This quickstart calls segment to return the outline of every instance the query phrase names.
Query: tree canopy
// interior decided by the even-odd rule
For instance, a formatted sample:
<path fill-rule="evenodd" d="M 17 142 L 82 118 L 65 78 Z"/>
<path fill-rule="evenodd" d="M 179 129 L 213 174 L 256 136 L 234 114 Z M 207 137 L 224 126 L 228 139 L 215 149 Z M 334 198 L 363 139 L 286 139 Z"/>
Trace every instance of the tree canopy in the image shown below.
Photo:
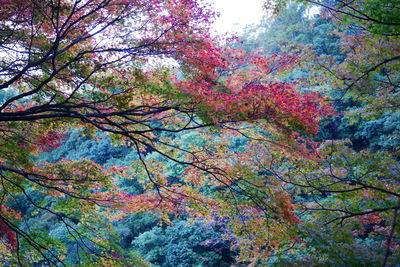
<path fill-rule="evenodd" d="M 0 0 L 0 257 L 3 265 L 95 266 L 145 266 L 149 264 L 164 266 L 228 266 L 236 261 L 262 265 L 309 264 L 321 265 L 394 264 L 399 256 L 398 222 L 399 196 L 398 133 L 399 41 L 398 4 L 394 1 L 318 1 L 305 1 L 323 7 L 321 14 L 314 19 L 305 16 L 306 6 L 274 0 L 277 17 L 267 19 L 258 35 L 249 29 L 242 38 L 213 36 L 210 32 L 212 23 L 217 15 L 207 3 L 195 0 L 28 0 Z"/>

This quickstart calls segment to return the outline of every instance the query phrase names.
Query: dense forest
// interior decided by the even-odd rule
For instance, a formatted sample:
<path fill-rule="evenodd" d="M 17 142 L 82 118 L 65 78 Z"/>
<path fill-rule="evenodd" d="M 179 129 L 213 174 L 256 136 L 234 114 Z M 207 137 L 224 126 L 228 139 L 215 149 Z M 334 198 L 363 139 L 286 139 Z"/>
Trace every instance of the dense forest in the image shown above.
<path fill-rule="evenodd" d="M 206 1 L 196 0 L 0 0 L 0 266 L 228 266 L 398 266 L 400 262 L 400 118 L 399 103 L 400 69 L 400 2 L 396 0 L 265 0 L 263 8 L 266 14 L 258 23 L 247 26 L 239 36 L 213 34 L 212 23 L 218 15 Z"/>

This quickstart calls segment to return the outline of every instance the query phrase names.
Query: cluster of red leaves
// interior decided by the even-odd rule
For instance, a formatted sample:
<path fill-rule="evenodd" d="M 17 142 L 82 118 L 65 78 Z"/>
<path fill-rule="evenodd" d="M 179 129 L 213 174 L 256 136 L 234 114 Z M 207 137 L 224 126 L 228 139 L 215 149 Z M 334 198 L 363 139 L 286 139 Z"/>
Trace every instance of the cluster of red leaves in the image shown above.
<path fill-rule="evenodd" d="M 18 21 L 23 21 L 26 16 L 28 16 L 31 5 L 27 4 L 26 1 L 22 0 L 0 0 L 0 20 L 11 19 Z"/>
<path fill-rule="evenodd" d="M 295 206 L 292 202 L 292 200 L 290 196 L 286 193 L 282 192 L 276 192 L 276 193 L 271 195 L 271 196 L 277 204 L 276 207 L 279 209 L 278 212 L 282 217 L 283 219 L 293 224 L 296 224 L 301 222 L 298 216 L 296 215 L 295 210 Z"/>
<path fill-rule="evenodd" d="M 9 226 L 1 219 L 0 220 L 0 236 L 4 239 L 5 237 L 7 243 L 11 249 L 15 250 L 17 246 L 17 242 L 15 234 Z"/>
<path fill-rule="evenodd" d="M 9 249 L 14 250 L 18 249 L 17 248 L 17 239 L 15 234 L 12 229 L 6 221 L 2 218 L 0 218 L 0 238 L 5 239 Z M 8 207 L 4 205 L 0 205 L 0 210 L 2 211 L 2 215 L 7 215 L 7 217 L 17 218 L 21 218 L 21 214 Z"/>
<path fill-rule="evenodd" d="M 196 76 L 186 80 L 176 82 L 178 88 L 192 97 L 196 103 L 204 108 L 214 123 L 218 124 L 225 121 L 236 121 L 260 119 L 266 119 L 280 126 L 313 134 L 318 132 L 320 118 L 334 114 L 332 106 L 326 102 L 325 98 L 316 93 L 301 92 L 296 84 L 279 81 L 275 77 L 278 72 L 286 71 L 294 66 L 299 59 L 295 56 L 283 56 L 273 55 L 269 57 L 259 55 L 259 52 L 247 53 L 241 50 L 235 50 L 230 48 L 224 49 L 216 47 L 211 43 L 203 44 L 205 49 L 198 50 L 186 58 L 189 65 L 196 65 L 198 72 Z"/>
<path fill-rule="evenodd" d="M 372 214 L 368 214 L 360 216 L 358 218 L 363 225 L 365 225 L 380 224 L 383 220 L 383 218 L 376 214 L 370 213 Z"/>
<path fill-rule="evenodd" d="M 320 117 L 326 116 L 332 114 L 332 110 L 330 105 L 324 103 L 324 98 L 316 93 L 311 93 L 305 94 L 298 92 L 292 84 L 279 82 L 270 82 L 267 84 L 251 84 L 236 92 L 217 92 L 212 88 L 211 84 L 207 87 L 205 86 L 206 80 L 201 84 L 192 84 L 189 88 L 184 90 L 197 98 L 199 102 L 206 105 L 211 111 L 213 115 L 211 117 L 216 124 L 222 121 L 230 121 L 254 119 L 267 119 L 273 121 L 286 121 L 294 125 L 302 125 L 309 133 L 317 134 Z"/>
<path fill-rule="evenodd" d="M 49 131 L 48 133 L 39 137 L 36 141 L 36 143 L 40 152 L 48 152 L 53 150 L 61 146 L 61 141 L 62 141 L 68 136 L 64 133 L 62 133 L 54 131 Z"/>

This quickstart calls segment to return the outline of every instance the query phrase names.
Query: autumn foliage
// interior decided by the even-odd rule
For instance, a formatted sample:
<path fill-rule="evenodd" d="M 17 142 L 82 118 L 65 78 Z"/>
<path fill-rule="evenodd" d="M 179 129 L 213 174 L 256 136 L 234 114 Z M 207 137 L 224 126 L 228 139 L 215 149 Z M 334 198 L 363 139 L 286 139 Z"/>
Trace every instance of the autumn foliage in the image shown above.
<path fill-rule="evenodd" d="M 195 0 L 155 0 L 17 1 L 1 1 L 0 16 L 0 91 L 10 93 L 0 103 L 0 177 L 1 182 L 0 237 L 8 244 L 7 248 L 19 264 L 43 261 L 50 265 L 62 264 L 66 251 L 65 244 L 43 236 L 23 220 L 23 216 L 8 206 L 13 201 L 27 202 L 46 218 L 63 224 L 71 241 L 88 257 L 84 261 L 106 266 L 125 265 L 131 257 L 120 251 L 109 236 L 110 221 L 120 220 L 132 213 L 154 212 L 166 223 L 171 223 L 171 216 L 193 216 L 207 220 L 226 219 L 231 231 L 228 238 L 241 253 L 239 258 L 244 261 L 253 258 L 267 259 L 273 250 L 279 249 L 286 241 L 298 242 L 292 227 L 302 222 L 297 213 L 298 209 L 286 187 L 288 182 L 277 175 L 271 167 L 266 177 L 258 175 L 269 161 L 314 160 L 319 156 L 315 149 L 318 144 L 307 137 L 317 135 L 321 118 L 335 114 L 333 108 L 321 94 L 305 90 L 299 83 L 285 81 L 284 76 L 302 60 L 296 55 L 264 55 L 262 51 L 249 52 L 222 44 L 221 39 L 210 35 L 210 26 L 216 14 L 207 5 Z M 99 132 L 107 133 L 115 146 L 125 146 L 137 152 L 137 160 L 130 166 L 103 166 L 89 159 L 60 159 L 54 163 L 40 160 L 40 154 L 57 149 L 73 129 L 79 129 L 86 137 L 95 139 Z M 186 146 L 173 134 L 192 131 L 203 135 L 204 143 Z M 121 178 L 139 180 L 144 189 L 140 194 L 131 194 L 118 187 Z M 230 139 L 245 135 L 250 140 L 245 151 L 235 153 L 229 150 Z M 181 174 L 170 175 L 166 161 L 182 166 Z M 163 159 L 145 159 L 149 153 L 155 153 Z M 207 186 L 215 188 L 215 193 L 204 193 Z"/>

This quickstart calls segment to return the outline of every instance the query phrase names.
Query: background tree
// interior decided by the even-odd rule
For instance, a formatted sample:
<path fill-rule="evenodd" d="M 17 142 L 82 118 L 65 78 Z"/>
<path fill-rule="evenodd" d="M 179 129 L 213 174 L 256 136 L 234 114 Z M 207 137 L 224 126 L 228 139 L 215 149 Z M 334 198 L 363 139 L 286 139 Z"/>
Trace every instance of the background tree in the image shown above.
<path fill-rule="evenodd" d="M 312 70 L 329 79 L 316 80 L 326 88 L 331 88 L 331 96 L 338 112 L 335 117 L 324 122 L 319 137 L 323 142 L 318 150 L 320 155 L 311 161 L 305 160 L 289 163 L 279 163 L 274 166 L 276 171 L 280 165 L 282 172 L 275 171 L 270 158 L 266 156 L 266 169 L 276 177 L 291 185 L 295 204 L 304 215 L 299 218 L 304 221 L 297 231 L 304 238 L 296 246 L 276 257 L 276 264 L 283 264 L 293 261 L 303 263 L 311 261 L 323 264 L 367 264 L 389 266 L 398 261 L 398 193 L 399 188 L 397 176 L 398 158 L 397 128 L 391 122 L 397 117 L 398 109 L 398 48 L 399 44 L 397 18 L 399 4 L 395 1 L 303 1 L 321 6 L 321 14 L 335 22 L 337 28 L 331 34 L 340 38 L 340 48 L 342 59 L 320 55 L 314 58 L 308 54 L 308 65 L 317 67 Z M 350 248 L 351 253 L 341 252 L 344 247 Z M 313 248 L 305 253 L 299 252 L 308 248 Z M 325 237 L 317 232 L 328 233 Z M 375 255 L 372 259 L 369 255 Z"/>

